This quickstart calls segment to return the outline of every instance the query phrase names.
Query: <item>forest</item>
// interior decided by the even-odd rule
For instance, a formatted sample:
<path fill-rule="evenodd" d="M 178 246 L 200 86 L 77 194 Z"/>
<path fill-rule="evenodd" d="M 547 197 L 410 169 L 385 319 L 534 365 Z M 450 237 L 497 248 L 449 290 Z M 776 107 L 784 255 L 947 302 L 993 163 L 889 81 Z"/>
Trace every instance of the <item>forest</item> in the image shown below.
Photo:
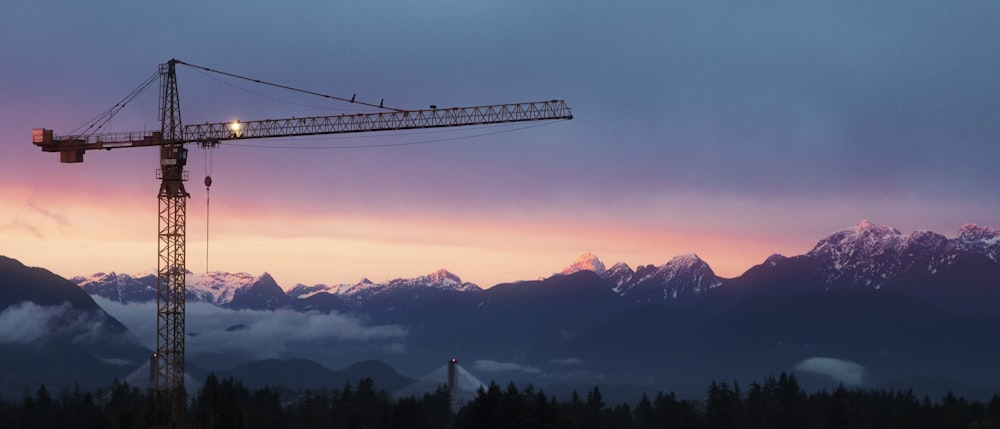
<path fill-rule="evenodd" d="M 605 403 L 597 385 L 582 395 L 576 392 L 563 401 L 529 385 L 521 388 L 510 382 L 505 388 L 494 382 L 478 390 L 470 402 L 453 407 L 447 387 L 418 396 L 394 398 L 368 378 L 327 391 L 289 391 L 278 388 L 249 389 L 237 380 L 209 375 L 190 403 L 184 427 L 207 428 L 691 428 L 1000 428 L 1000 394 L 995 394 L 988 402 L 972 401 L 950 394 L 940 399 L 918 398 L 910 391 L 850 389 L 840 386 L 832 391 L 804 392 L 794 374 L 783 373 L 740 388 L 740 384 L 712 381 L 701 400 L 680 399 L 673 393 L 658 393 L 651 398 L 644 394 L 634 405 Z M 56 394 L 42 386 L 18 400 L 0 399 L 0 428 L 140 428 L 160 425 L 152 397 L 141 389 L 117 381 L 108 388 L 90 392 L 70 388 Z"/>

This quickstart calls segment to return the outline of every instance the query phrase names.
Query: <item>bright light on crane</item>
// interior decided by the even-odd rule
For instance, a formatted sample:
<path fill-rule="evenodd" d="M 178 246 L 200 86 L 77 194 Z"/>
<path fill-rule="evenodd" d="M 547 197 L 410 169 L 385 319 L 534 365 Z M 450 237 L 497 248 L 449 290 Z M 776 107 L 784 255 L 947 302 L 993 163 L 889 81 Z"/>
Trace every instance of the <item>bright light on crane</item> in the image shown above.
<path fill-rule="evenodd" d="M 232 133 L 232 136 L 237 138 L 242 136 L 242 126 L 238 119 L 229 124 L 229 127 Z"/>

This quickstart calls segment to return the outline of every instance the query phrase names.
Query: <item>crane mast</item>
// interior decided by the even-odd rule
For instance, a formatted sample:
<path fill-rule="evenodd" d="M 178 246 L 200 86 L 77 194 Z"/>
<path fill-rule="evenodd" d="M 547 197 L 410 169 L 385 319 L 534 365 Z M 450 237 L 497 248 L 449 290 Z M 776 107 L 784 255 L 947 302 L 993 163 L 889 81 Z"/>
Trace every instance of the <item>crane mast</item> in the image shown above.
<path fill-rule="evenodd" d="M 187 153 L 186 143 L 194 143 L 203 147 L 213 147 L 224 141 L 270 138 L 480 125 L 532 121 L 573 119 L 571 111 L 562 100 L 452 108 L 411 110 L 391 109 L 387 112 L 353 114 L 182 125 L 176 73 L 176 64 L 189 65 L 174 58 L 159 66 L 160 88 L 160 130 L 153 131 L 56 136 L 51 129 L 33 129 L 32 141 L 44 152 L 59 152 L 61 163 L 81 163 L 87 150 L 158 146 L 160 151 L 160 166 L 155 177 L 161 181 L 158 197 L 157 349 L 150 362 L 151 383 L 160 412 L 167 413 L 174 424 L 182 423 L 185 410 L 184 366 L 185 345 L 186 245 L 186 201 L 190 196 L 185 189 Z"/>
<path fill-rule="evenodd" d="M 168 144 L 160 146 L 160 167 L 156 173 L 161 182 L 158 198 L 157 329 L 157 349 L 154 358 L 150 360 L 154 394 L 158 396 L 156 403 L 165 405 L 165 410 L 174 422 L 180 421 L 185 403 L 184 375 L 185 357 L 186 235 L 186 201 L 190 196 L 184 186 L 187 176 L 185 169 L 187 158 L 187 150 L 181 141 L 183 127 L 181 119 L 179 95 L 176 77 L 175 61 L 160 65 L 161 84 L 160 101 L 161 135 Z"/>

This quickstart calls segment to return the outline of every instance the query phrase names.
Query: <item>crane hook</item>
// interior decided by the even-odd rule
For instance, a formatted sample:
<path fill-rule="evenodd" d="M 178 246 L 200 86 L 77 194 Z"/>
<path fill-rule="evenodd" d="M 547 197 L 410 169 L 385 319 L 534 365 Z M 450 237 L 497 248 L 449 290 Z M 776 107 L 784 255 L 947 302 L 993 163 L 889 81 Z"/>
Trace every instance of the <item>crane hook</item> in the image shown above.
<path fill-rule="evenodd" d="M 205 237 L 206 249 L 206 254 L 205 256 L 206 260 L 205 269 L 208 274 L 209 244 L 209 230 L 210 208 L 210 187 L 212 184 L 212 180 L 211 176 L 206 174 L 204 181 L 206 188 L 206 233 Z"/>

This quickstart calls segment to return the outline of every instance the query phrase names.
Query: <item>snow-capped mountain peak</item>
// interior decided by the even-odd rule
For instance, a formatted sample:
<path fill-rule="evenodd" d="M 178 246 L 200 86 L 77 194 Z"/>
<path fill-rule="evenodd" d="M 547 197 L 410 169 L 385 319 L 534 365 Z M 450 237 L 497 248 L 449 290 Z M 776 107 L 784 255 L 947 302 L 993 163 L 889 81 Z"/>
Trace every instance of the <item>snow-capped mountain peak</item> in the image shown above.
<path fill-rule="evenodd" d="M 985 256 L 996 262 L 1000 262 L 1000 229 L 993 228 L 971 224 L 966 224 L 961 228 L 958 236 L 955 240 L 957 246 L 963 249 L 983 254 Z"/>
<path fill-rule="evenodd" d="M 290 299 L 304 299 L 322 292 L 330 293 L 330 286 L 323 284 L 309 285 L 301 284 L 301 282 L 286 292 Z"/>
<path fill-rule="evenodd" d="M 634 285 L 633 279 L 636 273 L 627 264 L 619 262 L 614 265 L 600 276 L 614 285 L 612 289 L 619 294 L 623 294 L 626 290 Z"/>
<path fill-rule="evenodd" d="M 710 290 L 722 285 L 722 280 L 717 277 L 707 263 L 695 254 L 678 255 L 662 266 L 649 265 L 639 266 L 633 273 L 627 265 L 617 264 L 608 272 L 614 274 L 602 276 L 607 280 L 614 282 L 613 291 L 638 302 L 669 301 L 691 298 L 704 295 Z"/>
<path fill-rule="evenodd" d="M 958 238 L 964 241 L 981 241 L 993 244 L 997 243 L 1000 238 L 1000 229 L 983 226 L 979 226 L 971 223 L 969 224 L 965 224 L 960 230 Z"/>
<path fill-rule="evenodd" d="M 721 281 L 715 277 L 714 273 L 707 263 L 693 253 L 676 256 L 657 270 L 658 277 L 666 279 L 673 283 L 682 282 L 689 282 L 694 287 L 694 291 L 697 295 L 701 293 L 706 289 L 710 289 L 720 285 Z"/>
<path fill-rule="evenodd" d="M 697 266 L 706 264 L 697 254 L 693 253 L 678 255 L 671 259 L 664 267 L 664 269 L 676 272 L 685 269 L 689 269 Z"/>
<path fill-rule="evenodd" d="M 819 241 L 815 247 L 807 253 L 807 256 L 828 262 L 827 280 L 832 283 L 838 280 L 844 272 L 855 271 L 860 265 L 881 264 L 888 263 L 905 237 L 899 231 L 891 227 L 875 225 L 867 220 L 861 220 L 856 226 L 835 233 Z M 864 280 L 870 284 L 873 279 L 867 278 L 863 279 L 856 276 L 852 281 Z"/>
<path fill-rule="evenodd" d="M 197 297 L 196 301 L 208 302 L 218 305 L 225 305 L 231 302 L 239 290 L 248 288 L 259 280 L 270 279 L 270 274 L 264 273 L 260 276 L 255 276 L 244 272 L 238 273 L 216 272 L 202 273 L 188 273 L 186 280 L 187 292 Z"/>
<path fill-rule="evenodd" d="M 893 227 L 874 224 L 866 219 L 861 219 L 855 227 L 844 230 L 839 234 L 834 234 L 844 241 L 851 240 L 862 240 L 869 243 L 883 242 L 887 240 L 894 240 L 902 237 L 903 235 L 900 231 Z"/>
<path fill-rule="evenodd" d="M 319 285 L 310 286 L 298 285 L 288 293 L 294 299 L 305 299 L 322 292 L 341 296 L 353 302 L 357 303 L 369 298 L 396 290 L 413 289 L 422 287 L 443 290 L 466 292 L 482 291 L 477 285 L 462 281 L 460 277 L 444 268 L 428 274 L 412 278 L 398 278 L 382 283 L 376 283 L 366 278 L 354 284 L 343 284 L 335 286 Z"/>
<path fill-rule="evenodd" d="M 107 273 L 101 272 L 88 276 L 77 276 L 70 280 L 81 287 L 89 294 L 97 294 L 110 300 L 123 303 L 156 300 L 156 293 L 157 277 L 152 274 L 138 274 L 134 276 L 126 274 L 112 272 Z"/>
<path fill-rule="evenodd" d="M 447 270 L 442 268 L 435 272 L 431 273 L 426 276 L 431 282 L 444 284 L 447 283 L 452 283 L 461 284 L 462 282 L 460 278 L 456 275 L 452 273 Z"/>
<path fill-rule="evenodd" d="M 477 285 L 470 283 L 464 282 L 456 275 L 444 269 L 441 269 L 432 273 L 414 278 L 406 279 L 396 279 L 389 281 L 386 287 L 391 289 L 423 287 L 446 290 L 466 291 L 481 290 Z"/>
<path fill-rule="evenodd" d="M 257 277 L 247 273 L 214 272 L 202 273 L 193 273 L 188 271 L 185 278 L 187 301 L 192 302 L 205 302 L 221 306 L 228 305 L 240 291 L 248 289 L 258 282 L 273 284 L 274 280 L 266 272 Z M 143 274 L 131 275 L 111 272 L 109 273 L 97 273 L 90 276 L 80 276 L 70 279 L 90 294 L 95 294 L 122 303 L 156 301 L 158 277 L 153 274 Z"/>
<path fill-rule="evenodd" d="M 574 263 L 562 270 L 560 274 L 567 275 L 586 270 L 592 271 L 598 275 L 603 275 L 606 270 L 605 265 L 601 262 L 597 256 L 590 252 L 586 252 L 577 259 Z"/>
<path fill-rule="evenodd" d="M 933 275 L 941 269 L 954 263 L 960 253 L 975 253 L 983 255 L 996 262 L 1000 257 L 1000 230 L 971 224 L 963 226 L 958 237 L 951 239 L 932 231 L 918 230 L 906 235 L 891 227 L 875 225 L 863 219 L 857 226 L 837 232 L 822 240 L 804 256 L 814 262 L 817 270 L 829 287 L 850 287 L 878 289 L 895 284 L 904 276 Z"/>

